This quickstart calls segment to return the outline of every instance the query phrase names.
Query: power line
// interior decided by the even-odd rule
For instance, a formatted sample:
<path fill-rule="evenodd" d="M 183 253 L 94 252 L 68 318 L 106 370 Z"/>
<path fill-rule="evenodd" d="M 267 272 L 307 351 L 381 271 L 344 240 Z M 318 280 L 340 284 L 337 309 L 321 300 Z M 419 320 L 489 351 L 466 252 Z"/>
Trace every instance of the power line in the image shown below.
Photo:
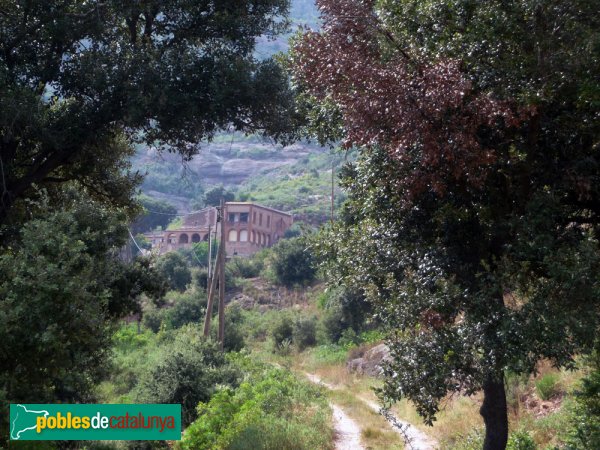
<path fill-rule="evenodd" d="M 208 207 L 200 210 L 194 211 L 193 212 L 180 214 L 181 213 L 165 213 L 146 209 L 144 210 L 148 213 L 152 213 L 154 214 L 163 215 L 177 217 L 184 217 L 203 212 L 215 208 L 213 207 Z"/>
<path fill-rule="evenodd" d="M 143 254 L 143 251 L 141 247 L 139 246 L 131 232 L 129 228 L 128 230 L 129 234 L 135 245 L 138 249 L 141 254 Z"/>

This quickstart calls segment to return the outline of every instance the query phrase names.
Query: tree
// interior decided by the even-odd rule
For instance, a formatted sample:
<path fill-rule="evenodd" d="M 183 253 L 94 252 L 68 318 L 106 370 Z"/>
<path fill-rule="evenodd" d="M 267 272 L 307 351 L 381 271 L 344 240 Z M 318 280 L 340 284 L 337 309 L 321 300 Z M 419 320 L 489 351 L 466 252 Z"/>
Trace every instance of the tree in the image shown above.
<path fill-rule="evenodd" d="M 191 283 L 191 272 L 187 262 L 184 256 L 178 252 L 169 252 L 159 258 L 156 264 L 157 270 L 164 275 L 164 276 L 168 281 L 171 289 L 182 291 L 186 289 L 187 285 Z"/>
<path fill-rule="evenodd" d="M 143 208 L 143 212 L 135 221 L 132 225 L 132 230 L 134 234 L 142 233 L 156 229 L 158 227 L 166 228 L 171 220 L 177 215 L 177 209 L 172 205 L 167 202 L 150 198 L 146 196 L 142 196 L 138 199 Z"/>
<path fill-rule="evenodd" d="M 108 170 L 124 160 L 117 158 L 134 140 L 180 152 L 185 159 L 199 151 L 196 143 L 225 128 L 255 132 L 268 130 L 281 138 L 287 129 L 286 111 L 291 102 L 287 79 L 273 60 L 256 60 L 252 55 L 257 35 L 273 36 L 285 29 L 288 0 L 190 2 L 181 0 L 136 2 L 122 1 L 105 2 L 51 1 L 36 0 L 25 4 L 14 2 L 3 5 L 0 17 L 0 146 L 2 177 L 2 195 L 0 205 L 0 225 L 12 224 L 17 228 L 21 213 L 28 203 L 22 201 L 36 195 L 33 187 L 77 180 L 99 198 L 127 201 L 129 190 L 123 190 L 116 184 L 116 172 Z M 135 173 L 119 181 L 131 183 Z"/>
<path fill-rule="evenodd" d="M 205 340 L 197 326 L 182 328 L 171 345 L 165 350 L 164 358 L 156 365 L 150 367 L 142 377 L 137 390 L 139 401 L 147 403 L 176 403 L 182 405 L 182 421 L 185 426 L 189 425 L 197 416 L 196 408 L 199 402 L 208 402 L 218 386 L 237 386 L 239 375 L 238 370 L 231 365 L 215 343 Z"/>
<path fill-rule="evenodd" d="M 304 285 L 314 281 L 316 274 L 316 270 L 313 256 L 305 238 L 299 237 L 280 241 L 273 249 L 273 254 L 272 267 L 278 283 L 290 287 L 296 285 Z"/>
<path fill-rule="evenodd" d="M 218 185 L 206 191 L 204 198 L 204 204 L 207 206 L 219 206 L 222 198 L 225 202 L 229 202 L 234 200 L 235 196 L 232 192 L 226 190 L 222 185 Z"/>
<path fill-rule="evenodd" d="M 597 145 L 600 132 L 597 116 L 600 83 L 598 77 L 598 2 L 470 1 L 335 2 L 320 0 L 324 24 L 322 33 L 307 33 L 297 41 L 292 56 L 296 85 L 309 109 L 313 134 L 341 130 L 345 147 L 360 146 L 358 162 L 343 169 L 343 185 L 349 195 L 341 222 L 326 233 L 319 250 L 330 257 L 329 278 L 347 286 L 361 286 L 389 333 L 391 355 L 381 396 L 388 403 L 403 396 L 413 401 L 427 422 L 432 422 L 446 393 L 484 391 L 481 411 L 486 427 L 484 449 L 505 449 L 508 431 L 503 372 L 532 373 L 539 358 L 550 358 L 556 366 L 574 367 L 573 354 L 590 351 L 600 321 L 598 232 L 600 197 Z"/>
<path fill-rule="evenodd" d="M 31 208 L 35 213 L 34 218 L 26 223 L 20 232 L 19 242 L 1 249 L 0 256 L 0 365 L 0 388 L 7 403 L 24 402 L 83 402 L 93 400 L 93 388 L 108 368 L 113 326 L 118 318 L 140 310 L 139 300 L 142 293 L 158 299 L 163 292 L 160 276 L 143 260 L 129 267 L 118 259 L 118 247 L 124 245 L 128 236 L 122 212 L 108 209 L 73 190 L 64 190 L 59 210 L 49 212 L 47 203 L 40 203 Z"/>

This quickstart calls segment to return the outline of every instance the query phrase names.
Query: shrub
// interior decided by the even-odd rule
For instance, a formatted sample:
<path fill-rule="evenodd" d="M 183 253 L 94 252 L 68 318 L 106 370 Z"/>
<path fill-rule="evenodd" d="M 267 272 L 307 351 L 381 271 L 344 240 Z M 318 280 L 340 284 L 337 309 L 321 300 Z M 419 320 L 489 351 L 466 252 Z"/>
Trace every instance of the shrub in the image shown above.
<path fill-rule="evenodd" d="M 579 388 L 575 393 L 575 399 L 576 403 L 574 409 L 573 428 L 569 436 L 567 444 L 565 448 L 569 450 L 597 449 L 600 448 L 600 355 L 594 354 L 592 361 L 592 370 L 590 374 L 583 379 Z"/>
<path fill-rule="evenodd" d="M 507 443 L 506 450 L 536 450 L 536 446 L 535 442 L 529 433 L 525 431 L 518 431 L 510 434 L 509 438 Z"/>
<path fill-rule="evenodd" d="M 171 344 L 165 347 L 161 361 L 142 374 L 141 380 L 137 388 L 137 400 L 144 403 L 177 403 L 182 405 L 182 422 L 186 426 L 196 418 L 196 407 L 199 402 L 208 402 L 218 385 L 235 386 L 239 375 L 236 369 L 230 365 L 218 348 L 215 343 L 204 340 L 198 327 L 188 326 L 180 330 Z"/>
<path fill-rule="evenodd" d="M 179 294 L 174 296 L 175 302 L 172 307 L 163 309 L 163 319 L 168 329 L 177 329 L 189 323 L 198 323 L 204 316 L 206 305 L 206 297 L 196 294 L 184 293 L 186 294 Z"/>
<path fill-rule="evenodd" d="M 274 255 L 272 263 L 273 270 L 277 283 L 290 287 L 296 285 L 305 285 L 310 283 L 315 279 L 316 273 L 314 258 L 312 252 L 307 247 L 307 240 L 299 236 L 298 238 L 286 239 L 279 242 L 273 249 Z"/>
<path fill-rule="evenodd" d="M 243 278 L 252 278 L 257 277 L 262 269 L 262 261 L 258 260 L 250 259 L 246 258 L 236 257 L 227 263 L 228 268 L 230 271 L 232 276 Z"/>
<path fill-rule="evenodd" d="M 331 343 L 337 343 L 346 329 L 352 329 L 357 335 L 367 327 L 364 319 L 371 315 L 371 305 L 365 300 L 364 296 L 359 290 L 345 287 L 340 287 L 319 298 L 319 302 L 325 307 L 325 311 L 322 317 L 322 325 L 324 333 Z"/>
<path fill-rule="evenodd" d="M 225 311 L 225 322 L 224 326 L 225 330 L 224 339 L 224 350 L 228 352 L 236 352 L 244 349 L 245 343 L 243 329 L 244 317 L 240 306 L 236 304 L 228 306 Z M 218 320 L 215 316 L 211 323 L 211 337 L 216 341 L 218 337 Z"/>
<path fill-rule="evenodd" d="M 198 290 L 203 291 L 207 291 L 208 287 L 208 272 L 207 268 L 201 268 L 194 271 L 192 275 L 194 285 Z"/>
<path fill-rule="evenodd" d="M 537 393 L 542 400 L 548 400 L 557 395 L 561 392 L 561 385 L 559 379 L 559 375 L 556 373 L 549 373 L 541 377 L 535 384 Z"/>
<path fill-rule="evenodd" d="M 185 257 L 177 252 L 169 252 L 158 259 L 156 266 L 159 271 L 165 276 L 171 288 L 175 290 L 184 291 L 186 287 L 191 281 L 191 273 L 187 263 Z"/>
<path fill-rule="evenodd" d="M 308 347 L 316 345 L 316 318 L 313 317 L 309 318 L 299 318 L 294 322 L 293 337 L 293 342 L 297 349 L 301 351 Z"/>
<path fill-rule="evenodd" d="M 271 335 L 275 349 L 278 349 L 285 341 L 292 342 L 293 338 L 294 324 L 292 319 L 287 315 L 282 315 L 273 327 L 271 331 Z"/>
<path fill-rule="evenodd" d="M 144 311 L 142 321 L 144 327 L 150 330 L 155 333 L 159 331 L 163 322 L 163 314 L 160 309 L 154 308 Z"/>
<path fill-rule="evenodd" d="M 455 444 L 452 448 L 455 450 L 480 450 L 483 448 L 484 436 L 482 429 L 475 429 L 465 436 L 460 436 Z"/>
<path fill-rule="evenodd" d="M 323 331 L 328 341 L 332 343 L 337 343 L 346 327 L 343 318 L 343 313 L 340 306 L 327 307 L 322 315 L 321 324 L 322 322 Z"/>
<path fill-rule="evenodd" d="M 198 407 L 198 419 L 187 428 L 179 447 L 184 450 L 213 448 L 278 450 L 287 449 L 309 450 L 330 447 L 332 438 L 330 423 L 330 412 L 325 399 L 318 388 L 298 379 L 290 371 L 274 368 L 263 367 L 259 369 L 254 369 L 246 382 L 242 383 L 237 389 L 222 389 L 207 403 L 201 403 Z"/>

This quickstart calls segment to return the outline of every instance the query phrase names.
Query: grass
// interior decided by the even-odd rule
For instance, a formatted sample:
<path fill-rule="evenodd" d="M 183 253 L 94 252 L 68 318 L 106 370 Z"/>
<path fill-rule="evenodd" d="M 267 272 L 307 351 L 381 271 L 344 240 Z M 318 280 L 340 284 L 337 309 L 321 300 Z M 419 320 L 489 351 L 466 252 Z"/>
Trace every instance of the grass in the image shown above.
<path fill-rule="evenodd" d="M 535 383 L 536 391 L 539 397 L 543 400 L 547 401 L 561 394 L 563 390 L 560 381 L 560 375 L 555 372 L 551 372 L 544 375 L 539 379 Z"/>
<path fill-rule="evenodd" d="M 394 431 L 381 415 L 371 409 L 362 401 L 351 393 L 345 390 L 334 390 L 329 393 L 331 401 L 341 407 L 344 412 L 360 426 L 361 430 L 361 442 L 366 448 L 374 450 L 400 450 L 404 448 L 400 435 Z"/>

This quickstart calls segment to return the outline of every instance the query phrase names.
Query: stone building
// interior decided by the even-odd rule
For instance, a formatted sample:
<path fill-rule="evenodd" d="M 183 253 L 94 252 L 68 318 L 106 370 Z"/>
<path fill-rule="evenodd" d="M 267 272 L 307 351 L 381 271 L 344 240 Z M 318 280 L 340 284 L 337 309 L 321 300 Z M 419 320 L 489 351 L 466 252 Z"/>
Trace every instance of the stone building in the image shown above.
<path fill-rule="evenodd" d="M 269 247 L 276 243 L 293 224 L 293 215 L 253 203 L 243 202 L 226 202 L 225 207 L 225 225 L 226 247 L 227 256 L 250 256 L 264 247 Z M 214 237 L 220 239 L 220 228 L 216 224 L 217 210 L 213 206 L 190 214 L 184 217 L 182 226 L 178 229 L 147 233 L 145 235 L 152 245 L 152 251 L 161 254 L 190 246 L 194 243 L 208 240 L 209 226 Z"/>

